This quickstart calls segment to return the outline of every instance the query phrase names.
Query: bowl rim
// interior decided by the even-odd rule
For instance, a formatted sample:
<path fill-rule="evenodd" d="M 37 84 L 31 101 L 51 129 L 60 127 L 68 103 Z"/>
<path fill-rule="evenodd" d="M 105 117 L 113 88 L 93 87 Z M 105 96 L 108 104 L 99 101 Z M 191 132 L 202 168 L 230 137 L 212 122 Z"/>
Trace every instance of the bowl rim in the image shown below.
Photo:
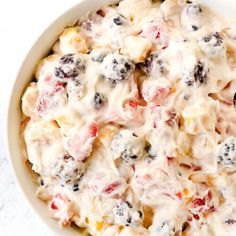
<path fill-rule="evenodd" d="M 38 212 L 35 205 L 32 202 L 30 198 L 26 193 L 24 189 L 24 185 L 18 176 L 15 164 L 14 164 L 11 141 L 12 137 L 10 130 L 11 122 L 10 122 L 12 114 L 11 108 L 14 103 L 14 90 L 16 89 L 20 76 L 22 69 L 33 52 L 36 46 L 40 44 L 44 37 L 48 34 L 49 30 L 61 21 L 64 21 L 65 25 L 63 29 L 67 26 L 76 22 L 65 23 L 66 21 L 63 20 L 64 18 L 84 4 L 92 5 L 87 8 L 92 9 L 97 7 L 93 7 L 93 0 L 78 0 L 78 2 L 74 4 L 62 11 L 53 19 L 44 26 L 43 30 L 39 31 L 35 38 L 32 42 L 29 48 L 26 52 L 21 61 L 18 65 L 16 71 L 14 80 L 10 87 L 8 96 L 6 103 L 6 107 L 4 110 L 5 118 L 3 128 L 4 126 L 3 136 L 5 139 L 4 144 L 5 142 L 5 147 L 7 159 L 9 160 L 10 170 L 12 172 L 18 191 L 21 195 L 35 216 L 45 225 L 47 230 L 54 235 L 57 235 L 56 229 L 49 224 L 51 223 L 47 221 L 43 215 Z M 94 5 L 100 7 L 117 3 L 120 0 L 102 0 Z M 84 13 L 77 16 L 77 21 L 82 16 L 88 12 L 84 11 Z M 61 230 L 57 224 L 57 222 L 55 219 L 55 224 L 57 228 Z M 58 38 L 59 35 L 55 35 L 55 39 Z M 15 139 L 19 139 L 18 135 Z M 51 47 L 54 45 L 50 45 L 50 49 Z M 57 32 L 58 34 L 61 32 Z"/>

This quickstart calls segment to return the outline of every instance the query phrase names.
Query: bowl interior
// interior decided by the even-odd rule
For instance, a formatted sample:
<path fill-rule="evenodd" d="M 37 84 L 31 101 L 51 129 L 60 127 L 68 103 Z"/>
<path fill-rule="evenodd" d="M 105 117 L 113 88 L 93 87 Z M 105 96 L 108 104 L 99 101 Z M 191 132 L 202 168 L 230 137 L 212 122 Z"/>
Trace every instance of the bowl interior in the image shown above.
<path fill-rule="evenodd" d="M 25 59 L 17 76 L 13 87 L 9 104 L 7 123 L 8 150 L 11 161 L 18 183 L 27 199 L 30 204 L 38 214 L 43 221 L 47 223 L 52 229 L 55 235 L 66 236 L 70 236 L 79 235 L 79 233 L 72 229 L 60 229 L 57 224 L 57 222 L 49 217 L 48 214 L 47 208 L 44 203 L 35 197 L 35 192 L 37 187 L 33 182 L 30 174 L 22 160 L 22 156 L 19 133 L 21 120 L 21 110 L 20 106 L 22 94 L 25 88 L 32 79 L 33 77 L 33 71 L 36 63 L 42 58 L 47 55 L 50 49 L 58 37 L 58 34 L 62 31 L 64 27 L 75 22 L 88 11 L 96 10 L 103 5 L 119 2 L 115 0 L 102 0 L 98 1 L 90 0 L 83 0 L 62 15 L 57 19 L 42 33 L 29 52 Z M 201 0 L 200 2 L 213 6 L 213 8 L 226 15 L 235 17 L 236 4 L 229 0 L 226 5 L 224 0 Z"/>

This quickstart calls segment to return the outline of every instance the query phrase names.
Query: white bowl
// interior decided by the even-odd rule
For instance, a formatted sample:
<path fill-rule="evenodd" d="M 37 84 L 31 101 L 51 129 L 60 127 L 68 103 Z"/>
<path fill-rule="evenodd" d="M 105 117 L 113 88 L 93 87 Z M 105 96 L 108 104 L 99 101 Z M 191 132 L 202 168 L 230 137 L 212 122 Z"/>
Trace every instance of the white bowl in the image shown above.
<path fill-rule="evenodd" d="M 20 106 L 22 93 L 33 77 L 33 71 L 36 63 L 42 58 L 47 55 L 52 46 L 57 39 L 59 34 L 63 29 L 67 25 L 75 22 L 83 15 L 87 12 L 98 9 L 103 5 L 118 2 L 117 0 L 83 0 L 55 20 L 41 35 L 35 43 L 27 55 L 18 73 L 12 89 L 11 95 L 8 107 L 7 122 L 7 131 L 8 153 L 18 184 L 26 198 L 34 210 L 40 217 L 52 230 L 56 235 L 65 236 L 72 236 L 79 235 L 79 233 L 70 228 L 60 229 L 58 226 L 57 222 L 49 217 L 46 205 L 42 201 L 35 197 L 35 194 L 37 186 L 33 182 L 31 176 L 22 159 L 22 153 L 20 143 L 19 131 L 21 120 L 21 108 Z M 200 0 L 198 1 L 210 6 L 221 13 L 230 17 L 235 17 L 236 7 L 234 0 Z"/>

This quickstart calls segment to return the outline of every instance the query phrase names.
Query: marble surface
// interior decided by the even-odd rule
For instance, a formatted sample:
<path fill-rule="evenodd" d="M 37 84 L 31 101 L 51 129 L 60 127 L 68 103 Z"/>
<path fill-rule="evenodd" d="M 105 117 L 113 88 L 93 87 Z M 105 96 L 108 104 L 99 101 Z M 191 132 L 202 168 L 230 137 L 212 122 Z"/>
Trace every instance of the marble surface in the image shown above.
<path fill-rule="evenodd" d="M 0 235 L 9 236 L 20 235 L 29 236 L 27 235 L 42 236 L 50 236 L 54 235 L 43 222 L 41 222 L 35 212 L 33 212 L 26 201 L 23 197 L 15 182 L 14 175 L 9 164 L 5 148 L 5 123 L 7 102 L 9 98 L 9 94 L 17 71 L 25 55 L 37 37 L 50 22 L 61 13 L 80 0 L 48 0 L 35 1 L 29 0 L 9 0 L 7 1 L 0 1 L 0 59 L 0 145 Z"/>

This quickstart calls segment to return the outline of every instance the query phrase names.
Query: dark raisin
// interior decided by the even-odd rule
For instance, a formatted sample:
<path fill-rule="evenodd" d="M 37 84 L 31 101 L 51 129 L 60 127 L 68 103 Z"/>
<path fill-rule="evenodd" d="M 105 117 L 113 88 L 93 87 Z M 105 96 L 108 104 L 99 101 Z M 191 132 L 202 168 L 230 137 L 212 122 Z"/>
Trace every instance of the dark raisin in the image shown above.
<path fill-rule="evenodd" d="M 63 158 L 64 161 L 67 162 L 72 159 L 73 161 L 74 158 L 72 156 L 68 155 L 64 155 Z"/>
<path fill-rule="evenodd" d="M 160 227 L 162 230 L 167 224 L 168 226 L 168 222 L 163 222 Z"/>
<path fill-rule="evenodd" d="M 85 68 L 85 65 L 79 55 L 73 54 L 66 54 L 61 57 L 55 67 L 54 72 L 55 77 L 61 82 L 67 82 L 69 78 L 70 79 L 73 79 L 77 77 L 80 73 L 84 72 Z"/>
<path fill-rule="evenodd" d="M 137 155 L 133 155 L 129 158 L 133 159 L 137 159 L 139 157 Z"/>
<path fill-rule="evenodd" d="M 112 80 L 118 82 L 116 81 L 126 80 L 130 78 L 132 73 L 135 68 L 134 64 L 131 61 L 127 56 L 116 54 L 110 54 L 106 56 L 103 61 L 104 65 L 104 75 L 108 78 Z"/>
<path fill-rule="evenodd" d="M 194 82 L 191 77 L 187 77 L 185 80 L 186 85 L 189 86 L 193 86 Z"/>
<path fill-rule="evenodd" d="M 129 155 L 128 151 L 127 150 L 126 148 L 121 154 L 121 159 L 126 162 L 129 163 L 130 159 L 133 159 L 134 160 L 138 158 L 138 156 L 136 155 Z"/>
<path fill-rule="evenodd" d="M 143 212 L 139 210 L 138 209 L 139 217 L 142 218 L 143 216 Z"/>
<path fill-rule="evenodd" d="M 130 218 L 129 216 L 127 220 L 128 225 L 127 226 L 130 224 L 131 224 L 132 220 L 131 216 Z"/>
<path fill-rule="evenodd" d="M 147 142 L 145 146 L 145 150 L 148 154 L 148 157 L 152 159 L 154 159 L 156 156 L 156 154 L 153 149 L 151 144 Z"/>
<path fill-rule="evenodd" d="M 40 180 L 40 185 L 43 186 L 45 184 L 43 179 Z"/>
<path fill-rule="evenodd" d="M 214 42 L 213 46 L 221 46 L 223 43 L 223 39 L 221 35 L 217 32 L 216 33 L 208 35 L 203 38 L 204 42 L 209 42 L 213 39 L 215 40 L 215 44 Z"/>
<path fill-rule="evenodd" d="M 74 86 L 77 87 L 81 85 L 80 79 L 78 77 L 74 79 Z"/>
<path fill-rule="evenodd" d="M 116 214 L 119 216 L 124 216 L 124 210 L 119 203 L 116 207 Z"/>
<path fill-rule="evenodd" d="M 198 29 L 198 27 L 194 25 L 192 25 L 192 29 L 195 31 L 199 30 Z"/>
<path fill-rule="evenodd" d="M 114 136 L 114 137 L 111 144 L 111 149 L 112 153 L 116 158 L 119 157 L 125 162 L 129 164 L 133 164 L 138 160 L 142 158 L 144 153 L 145 143 L 142 137 L 134 136 L 132 131 L 127 129 L 123 129 L 125 130 L 122 130 Z"/>
<path fill-rule="evenodd" d="M 118 61 L 115 59 L 113 59 L 112 62 L 114 65 L 118 65 Z"/>
<path fill-rule="evenodd" d="M 235 92 L 233 99 L 233 104 L 235 108 L 236 106 L 236 94 Z"/>
<path fill-rule="evenodd" d="M 235 147 L 236 143 L 236 139 L 232 137 L 232 138 L 230 137 L 228 138 L 220 144 L 219 145 L 217 151 L 217 159 L 219 164 L 223 166 L 223 167 L 228 169 L 228 167 L 230 171 L 232 171 L 236 169 L 236 152 Z"/>
<path fill-rule="evenodd" d="M 68 54 L 63 56 L 60 58 L 60 63 L 65 64 L 70 64 L 74 63 L 74 55 L 72 54 Z"/>
<path fill-rule="evenodd" d="M 201 86 L 199 85 L 206 84 L 207 82 L 207 69 L 205 68 L 205 64 L 200 61 L 195 65 L 195 66 L 193 70 L 189 70 L 185 68 L 185 70 L 183 72 L 183 80 L 187 86 L 193 86 L 195 84 L 197 86 Z"/>
<path fill-rule="evenodd" d="M 118 203 L 113 211 L 114 213 L 114 218 L 116 223 L 121 225 L 130 226 L 135 226 L 139 225 L 143 218 L 143 212 L 133 207 L 130 202 L 126 201 L 122 201 Z M 140 217 L 137 220 L 137 212 Z M 135 216 L 135 217 L 132 216 L 136 215 Z"/>
<path fill-rule="evenodd" d="M 152 52 L 149 57 L 146 58 L 144 64 L 143 62 L 143 66 L 141 67 L 144 72 L 149 74 L 153 72 L 161 73 L 161 74 L 165 73 L 166 69 L 163 60 L 159 59 L 159 56 L 157 52 Z"/>
<path fill-rule="evenodd" d="M 218 46 L 222 45 L 223 41 L 223 37 L 217 32 L 214 34 L 213 35 L 217 40 L 217 41 L 214 45 L 214 46 Z"/>
<path fill-rule="evenodd" d="M 147 142 L 145 146 L 145 151 L 148 153 L 149 152 L 151 148 L 151 144 Z"/>
<path fill-rule="evenodd" d="M 129 208 L 133 208 L 132 204 L 128 201 L 125 201 L 125 202 Z"/>
<path fill-rule="evenodd" d="M 77 183 L 76 182 L 73 186 L 73 191 L 75 192 L 81 190 L 79 188 L 79 184 Z"/>
<path fill-rule="evenodd" d="M 157 232 L 161 234 L 159 235 L 175 235 L 176 229 L 175 231 L 175 227 L 173 227 L 173 222 L 171 222 L 167 220 L 161 223 L 160 224 L 157 228 Z"/>
<path fill-rule="evenodd" d="M 211 58 L 218 57 L 224 57 L 226 49 L 223 38 L 218 32 L 215 32 L 215 33 L 207 35 L 204 37 L 199 41 L 199 45 L 202 51 Z"/>
<path fill-rule="evenodd" d="M 229 146 L 229 150 L 235 151 L 235 143 L 230 143 Z"/>
<path fill-rule="evenodd" d="M 114 17 L 113 21 L 117 26 L 118 24 L 118 26 L 123 24 L 123 20 L 122 17 L 119 16 L 115 18 Z"/>
<path fill-rule="evenodd" d="M 203 41 L 206 42 L 210 42 L 211 38 L 212 40 L 212 35 L 208 35 L 204 37 L 203 36 Z"/>
<path fill-rule="evenodd" d="M 164 73 L 165 72 L 165 68 L 164 63 L 162 60 L 158 60 L 157 63 L 159 65 L 159 69 L 161 73 Z"/>
<path fill-rule="evenodd" d="M 192 2 L 193 1 L 189 1 L 187 0 L 186 2 L 187 4 L 191 4 Z"/>
<path fill-rule="evenodd" d="M 236 222 L 236 220 L 232 219 L 229 219 L 224 222 L 227 224 L 235 224 Z"/>
<path fill-rule="evenodd" d="M 183 99 L 185 100 L 189 100 L 190 96 L 191 95 L 184 95 Z"/>
<path fill-rule="evenodd" d="M 71 78 L 71 77 L 73 78 L 77 76 L 79 75 L 77 74 L 79 74 L 77 69 L 76 68 L 70 69 L 72 70 L 67 70 L 67 71 L 61 67 L 56 67 L 55 70 L 55 76 L 61 79 L 62 79 L 62 83 L 63 81 L 64 83 L 63 79 Z"/>
<path fill-rule="evenodd" d="M 94 98 L 94 105 L 95 109 L 99 109 L 103 106 L 105 101 L 105 97 L 100 93 L 96 92 Z"/>
<path fill-rule="evenodd" d="M 55 69 L 55 73 L 54 71 L 56 77 L 58 77 L 62 79 L 64 79 L 66 76 L 65 72 L 63 71 L 61 67 L 56 67 Z"/>
<path fill-rule="evenodd" d="M 126 62 L 124 65 L 127 71 L 131 69 L 131 64 Z"/>
<path fill-rule="evenodd" d="M 56 177 L 60 182 L 62 184 L 69 184 L 73 183 L 81 177 L 85 170 L 85 163 L 75 160 L 72 156 L 68 155 L 64 155 L 63 157 L 58 158 L 52 168 L 52 176 Z"/>
<path fill-rule="evenodd" d="M 207 75 L 206 73 L 204 64 L 201 62 L 197 62 L 199 63 L 195 66 L 194 71 L 194 78 L 196 83 L 205 84 L 207 83 Z"/>

